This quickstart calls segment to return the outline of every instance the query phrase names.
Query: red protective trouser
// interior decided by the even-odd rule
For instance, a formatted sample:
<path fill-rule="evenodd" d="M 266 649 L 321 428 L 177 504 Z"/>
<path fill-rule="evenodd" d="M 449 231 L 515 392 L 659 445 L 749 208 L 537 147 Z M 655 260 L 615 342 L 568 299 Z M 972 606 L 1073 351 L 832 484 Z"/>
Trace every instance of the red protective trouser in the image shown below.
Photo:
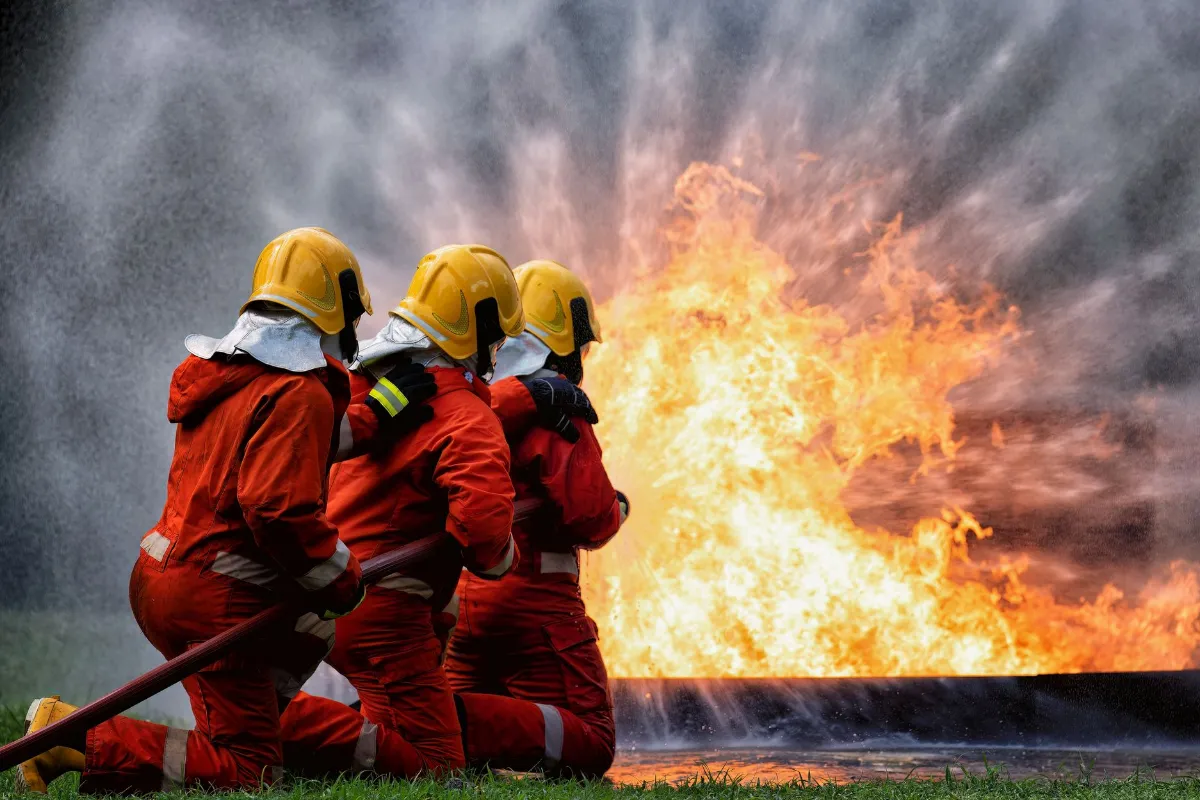
<path fill-rule="evenodd" d="M 341 703 L 301 693 L 289 706 L 283 717 L 284 763 L 290 771 L 313 776 L 332 773 L 369 771 L 406 778 L 464 767 L 461 734 L 451 689 L 441 663 L 442 646 L 434 630 L 430 601 L 419 595 L 391 588 L 371 587 L 361 607 L 337 622 L 336 644 L 327 661 L 347 678 L 360 695 L 362 714 Z"/>
<path fill-rule="evenodd" d="M 197 724 L 192 732 L 119 716 L 88 731 L 82 790 L 95 793 L 142 792 L 174 789 L 179 787 L 250 788 L 276 780 L 282 766 L 280 712 L 327 653 L 332 642 L 334 625 L 307 613 L 293 626 L 255 640 L 251 649 L 231 655 L 183 681 Z M 275 602 L 271 594 L 261 587 L 185 562 L 162 563 L 143 551 L 130 578 L 130 599 L 136 620 L 150 641 L 168 660 L 247 619 Z M 247 561 L 233 566 L 252 576 L 253 566 Z"/>
<path fill-rule="evenodd" d="M 554 618 L 543 609 L 525 616 L 513 607 L 507 617 L 512 624 L 485 636 L 478 634 L 469 593 L 462 601 L 457 631 L 451 642 L 446 669 L 457 695 L 463 719 L 465 753 L 469 765 L 525 771 L 540 767 L 550 775 L 571 774 L 583 777 L 602 775 L 612 764 L 615 747 L 615 728 L 605 669 L 592 620 L 582 613 Z M 521 627 L 519 619 L 527 617 L 533 624 Z"/>

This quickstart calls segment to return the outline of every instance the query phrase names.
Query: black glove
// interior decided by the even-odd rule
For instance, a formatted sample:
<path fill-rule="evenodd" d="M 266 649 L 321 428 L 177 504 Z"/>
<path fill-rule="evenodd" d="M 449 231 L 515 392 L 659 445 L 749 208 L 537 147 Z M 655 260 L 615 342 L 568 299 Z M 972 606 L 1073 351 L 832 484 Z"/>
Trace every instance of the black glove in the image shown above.
<path fill-rule="evenodd" d="M 322 609 L 317 613 L 321 620 L 331 621 L 347 615 L 357 609 L 365 598 L 367 586 L 359 582 L 352 598 L 341 602 L 328 602 L 321 604 Z"/>
<path fill-rule="evenodd" d="M 556 432 L 569 442 L 574 443 L 579 440 L 579 432 L 570 418 L 579 417 L 593 425 L 598 422 L 598 417 L 586 394 L 577 386 L 566 379 L 556 377 L 528 379 L 520 381 L 530 393 L 537 408 L 541 425 Z"/>
<path fill-rule="evenodd" d="M 620 509 L 620 521 L 622 525 L 625 522 L 630 512 L 630 504 L 626 495 L 619 490 L 616 490 L 616 494 Z"/>
<path fill-rule="evenodd" d="M 381 431 L 392 438 L 418 427 L 433 418 L 433 409 L 424 403 L 436 393 L 436 382 L 434 376 L 422 367 L 405 358 L 376 382 L 365 402 L 378 417 Z"/>

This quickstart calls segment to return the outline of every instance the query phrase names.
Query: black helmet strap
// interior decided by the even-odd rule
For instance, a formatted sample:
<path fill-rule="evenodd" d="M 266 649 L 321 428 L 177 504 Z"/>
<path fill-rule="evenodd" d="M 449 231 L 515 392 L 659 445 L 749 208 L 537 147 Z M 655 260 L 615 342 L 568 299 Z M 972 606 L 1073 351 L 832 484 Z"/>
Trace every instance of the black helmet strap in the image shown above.
<path fill-rule="evenodd" d="M 500 324 L 497 301 L 493 296 L 479 301 L 475 307 L 475 317 L 477 336 L 477 347 L 476 374 L 481 377 L 490 375 L 495 369 L 491 354 L 491 347 L 507 337 Z"/>
<path fill-rule="evenodd" d="M 353 269 L 346 269 L 338 274 L 338 279 L 341 295 L 344 319 L 344 325 L 339 335 L 339 344 L 343 358 L 347 362 L 353 362 L 357 356 L 358 348 L 358 341 L 354 324 L 365 311 L 365 306 L 362 301 L 357 277 Z"/>
<path fill-rule="evenodd" d="M 596 339 L 591 325 L 586 299 L 577 296 L 570 301 L 570 309 L 572 318 L 574 351 L 566 356 L 560 356 L 552 352 L 547 358 L 545 364 L 547 368 L 555 370 L 577 385 L 583 381 L 582 347 Z"/>

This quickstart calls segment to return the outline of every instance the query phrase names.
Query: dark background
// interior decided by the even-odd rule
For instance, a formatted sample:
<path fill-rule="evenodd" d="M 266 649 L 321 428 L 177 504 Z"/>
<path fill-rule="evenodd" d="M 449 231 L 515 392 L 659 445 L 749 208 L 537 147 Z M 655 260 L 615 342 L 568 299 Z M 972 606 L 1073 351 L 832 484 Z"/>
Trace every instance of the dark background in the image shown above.
<path fill-rule="evenodd" d="M 863 213 L 922 227 L 927 266 L 970 289 L 987 279 L 1021 307 L 1028 335 L 1008 362 L 956 397 L 963 419 L 983 432 L 995 418 L 1033 430 L 1019 460 L 954 489 L 987 507 L 1009 481 L 1066 487 L 1006 512 L 1015 542 L 1035 545 L 1092 563 L 1156 562 L 1193 552 L 1197 341 L 1200 7 L 1190 0 L 1109 0 L 616 3 L 366 3 L 338 12 L 325 3 L 195 2 L 4 5 L 0 72 L 0 325 L 0 544 L 3 550 L 0 608 L 120 610 L 138 539 L 159 515 L 172 437 L 165 415 L 167 384 L 188 333 L 221 334 L 232 325 L 259 248 L 280 231 L 303 223 L 328 226 L 357 250 L 377 300 L 372 332 L 424 251 L 449 241 L 487 241 L 517 263 L 537 255 L 585 268 L 601 296 L 609 295 L 655 245 L 654 231 L 676 175 L 692 160 L 743 161 L 741 173 L 768 190 L 761 234 L 798 266 L 797 292 L 814 302 L 849 303 L 853 285 L 844 270 L 865 242 L 821 243 L 804 220 L 815 202 L 854 182 L 872 180 Z M 934 510 L 944 486 L 907 487 L 908 470 L 898 473 L 904 503 L 861 502 L 863 518 L 883 524 Z M 1103 458 L 1076 448 L 1078 428 L 1114 412 L 1124 450 Z M 1075 510 L 1090 507 L 1099 518 L 1077 525 Z M 800 166 L 800 151 L 818 152 L 823 160 Z M 863 498 L 887 496 L 867 481 Z"/>

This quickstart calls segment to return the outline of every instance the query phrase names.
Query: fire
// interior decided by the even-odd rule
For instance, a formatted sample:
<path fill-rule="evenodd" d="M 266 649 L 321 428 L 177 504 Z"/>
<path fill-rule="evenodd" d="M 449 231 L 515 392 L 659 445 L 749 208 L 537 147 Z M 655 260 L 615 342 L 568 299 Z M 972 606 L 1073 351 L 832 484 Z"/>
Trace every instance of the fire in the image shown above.
<path fill-rule="evenodd" d="M 1176 564 L 1132 599 L 1110 585 L 1091 601 L 1061 605 L 1047 589 L 1024 584 L 1022 560 L 983 569 L 968 556 L 968 541 L 992 533 L 964 509 L 934 510 L 908 534 L 859 529 L 840 497 L 856 470 L 903 441 L 920 443 L 926 471 L 955 459 L 954 413 L 946 395 L 996 363 L 1019 330 L 1017 311 L 988 289 L 975 302 L 963 302 L 915 263 L 913 241 L 898 219 L 878 229 L 874 245 L 864 255 L 857 300 L 875 309 L 865 320 L 851 321 L 832 306 L 810 305 L 788 293 L 795 269 L 755 235 L 762 191 L 721 167 L 695 163 L 678 179 L 672 221 L 663 231 L 670 255 L 660 267 L 646 270 L 598 310 L 607 340 L 589 360 L 587 389 L 603 415 L 598 431 L 615 482 L 630 493 L 634 511 L 621 537 L 588 559 L 585 592 L 611 672 L 619 676 L 881 676 L 1023 674 L 1091 670 L 1177 669 L 1191 666 L 1200 640 L 1200 578 L 1190 565 Z"/>

